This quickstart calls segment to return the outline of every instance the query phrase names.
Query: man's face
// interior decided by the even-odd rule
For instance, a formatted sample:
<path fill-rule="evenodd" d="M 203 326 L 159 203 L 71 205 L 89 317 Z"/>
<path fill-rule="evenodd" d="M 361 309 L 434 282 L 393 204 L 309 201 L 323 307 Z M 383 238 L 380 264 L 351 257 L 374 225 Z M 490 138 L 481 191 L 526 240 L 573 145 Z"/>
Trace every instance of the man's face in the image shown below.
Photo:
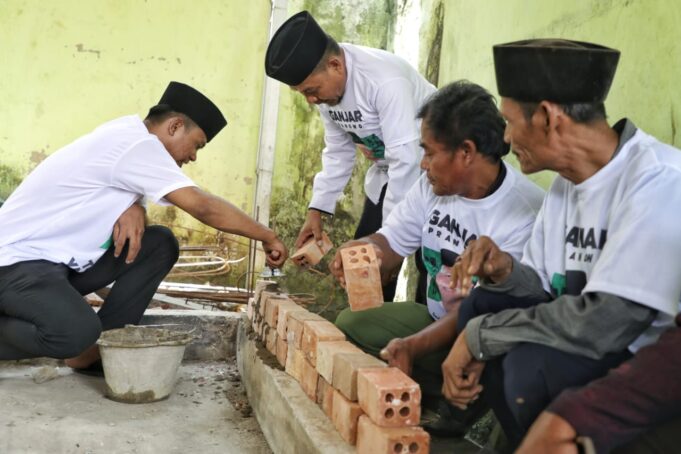
<path fill-rule="evenodd" d="M 451 150 L 444 144 L 436 140 L 427 124 L 427 120 L 423 120 L 421 126 L 421 145 L 424 151 L 424 154 L 420 164 L 421 169 L 425 171 L 434 193 L 439 196 L 454 195 L 464 195 L 466 184 L 464 159 L 462 150 Z"/>
<path fill-rule="evenodd" d="M 196 160 L 198 150 L 204 147 L 206 143 L 206 135 L 200 127 L 194 125 L 189 127 L 182 122 L 180 125 L 174 124 L 169 125 L 168 129 L 168 133 L 163 142 L 166 148 L 179 167 L 181 167 L 185 164 Z"/>
<path fill-rule="evenodd" d="M 509 98 L 501 97 L 500 111 L 506 122 L 504 137 L 505 142 L 510 144 L 512 152 L 517 158 L 523 173 L 528 174 L 533 173 L 550 168 L 549 161 L 551 155 L 544 127 L 545 122 L 536 111 L 531 119 L 527 119 L 519 103 Z"/>
<path fill-rule="evenodd" d="M 346 80 L 344 68 L 338 61 L 330 60 L 325 69 L 314 72 L 307 77 L 301 84 L 292 87 L 292 89 L 302 94 L 308 103 L 313 104 L 326 104 L 330 106 L 335 106 L 340 102 L 344 93 Z"/>

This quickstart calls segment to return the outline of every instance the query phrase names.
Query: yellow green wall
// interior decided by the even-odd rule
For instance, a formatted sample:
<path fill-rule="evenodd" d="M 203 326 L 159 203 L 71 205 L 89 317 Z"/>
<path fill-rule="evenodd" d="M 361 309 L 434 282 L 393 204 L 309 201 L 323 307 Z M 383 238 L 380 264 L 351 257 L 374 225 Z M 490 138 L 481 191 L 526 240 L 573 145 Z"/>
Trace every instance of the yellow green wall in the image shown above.
<path fill-rule="evenodd" d="M 105 121 L 127 114 L 145 115 L 149 107 L 156 103 L 169 80 L 178 80 L 191 84 L 205 93 L 221 108 L 230 123 L 199 155 L 199 161 L 185 168 L 186 173 L 204 188 L 228 199 L 245 210 L 250 210 L 252 204 L 263 78 L 262 64 L 269 26 L 270 4 L 266 1 L 249 2 L 246 8 L 242 2 L 207 0 L 197 2 L 154 0 L 61 0 L 57 1 L 3 0 L 0 9 L 0 59 L 2 70 L 0 81 L 0 126 L 0 164 L 9 167 L 16 175 L 23 176 L 49 154 Z"/>
<path fill-rule="evenodd" d="M 677 0 L 581 0 L 571 1 L 521 0 L 444 0 L 445 14 L 439 85 L 464 78 L 481 84 L 496 94 L 491 45 L 515 40 L 544 37 L 557 37 L 595 42 L 618 49 L 622 52 L 618 70 L 605 105 L 612 123 L 625 116 L 631 119 L 641 128 L 665 142 L 681 147 L 681 3 Z M 546 186 L 553 176 L 545 173 L 536 179 Z"/>

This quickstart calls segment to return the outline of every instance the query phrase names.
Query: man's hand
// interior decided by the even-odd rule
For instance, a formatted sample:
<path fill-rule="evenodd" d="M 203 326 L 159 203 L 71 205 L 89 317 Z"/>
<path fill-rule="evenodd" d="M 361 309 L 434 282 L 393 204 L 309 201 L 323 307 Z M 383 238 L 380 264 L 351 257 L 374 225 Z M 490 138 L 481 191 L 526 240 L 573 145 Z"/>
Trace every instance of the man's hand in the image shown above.
<path fill-rule="evenodd" d="M 413 355 L 409 341 L 403 338 L 393 338 L 380 352 L 381 358 L 386 361 L 390 367 L 396 367 L 406 374 L 411 376 L 413 361 Z"/>
<path fill-rule="evenodd" d="M 577 435 L 574 428 L 564 418 L 544 410 L 532 425 L 521 445 L 516 452 L 516 454 L 542 454 L 546 453 L 567 454 L 578 454 L 578 449 L 575 441 Z"/>
<path fill-rule="evenodd" d="M 129 264 L 133 262 L 138 254 L 141 247 L 141 242 L 145 227 L 145 209 L 140 205 L 136 203 L 130 207 L 119 217 L 114 226 L 113 232 L 114 256 L 118 259 L 127 241 L 128 245 L 128 250 L 126 259 L 126 263 Z"/>
<path fill-rule="evenodd" d="M 379 267 L 381 266 L 383 257 L 383 252 L 379 246 L 370 241 L 363 239 L 352 240 L 345 243 L 336 249 L 336 253 L 333 259 L 329 264 L 329 269 L 333 275 L 343 288 L 346 286 L 341 255 L 340 251 L 345 248 L 361 245 L 373 247 L 377 258 Z"/>
<path fill-rule="evenodd" d="M 263 249 L 266 254 L 266 262 L 268 266 L 274 268 L 278 268 L 282 266 L 286 260 L 288 256 L 288 252 L 286 246 L 275 235 L 274 238 L 268 241 L 262 241 Z"/>
<path fill-rule="evenodd" d="M 502 282 L 510 275 L 512 268 L 512 258 L 508 253 L 504 252 L 496 245 L 492 239 L 486 236 L 483 236 L 478 239 L 470 242 L 463 253 L 452 268 L 451 288 L 456 289 L 460 292 L 463 297 L 468 296 L 472 288 L 472 278 L 475 276 L 488 279 L 495 283 Z"/>
<path fill-rule="evenodd" d="M 320 247 L 322 246 L 322 225 L 323 225 L 320 211 L 313 209 L 309 209 L 307 213 L 306 220 L 302 227 L 294 244 L 295 249 L 299 249 L 304 244 L 311 238 L 315 239 Z"/>
<path fill-rule="evenodd" d="M 483 388 L 479 383 L 480 378 L 484 369 L 485 363 L 474 359 L 469 349 L 465 339 L 465 329 L 458 337 L 446 359 L 442 364 L 443 380 L 443 393 L 446 399 L 455 406 L 461 409 L 465 410 L 469 403 L 477 399 Z"/>

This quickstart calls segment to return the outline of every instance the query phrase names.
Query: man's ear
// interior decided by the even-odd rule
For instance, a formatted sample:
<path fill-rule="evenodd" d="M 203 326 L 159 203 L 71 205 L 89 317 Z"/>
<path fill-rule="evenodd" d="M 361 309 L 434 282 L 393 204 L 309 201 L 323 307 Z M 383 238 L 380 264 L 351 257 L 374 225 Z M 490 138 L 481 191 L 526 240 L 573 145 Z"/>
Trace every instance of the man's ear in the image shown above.
<path fill-rule="evenodd" d="M 168 135 L 173 136 L 180 128 L 184 126 L 184 121 L 180 116 L 170 117 L 168 124 Z"/>
<path fill-rule="evenodd" d="M 478 151 L 475 142 L 469 139 L 465 139 L 459 147 L 462 153 L 465 165 L 470 165 L 473 161 L 474 156 Z"/>
<path fill-rule="evenodd" d="M 546 101 L 541 101 L 537 110 L 541 113 L 542 117 L 541 123 L 546 133 L 560 131 L 562 124 L 565 119 L 565 115 L 562 109 L 557 104 Z"/>
<path fill-rule="evenodd" d="M 333 55 L 328 58 L 326 68 L 327 66 L 327 70 L 335 72 L 342 74 L 343 70 L 343 61 L 340 55 Z"/>

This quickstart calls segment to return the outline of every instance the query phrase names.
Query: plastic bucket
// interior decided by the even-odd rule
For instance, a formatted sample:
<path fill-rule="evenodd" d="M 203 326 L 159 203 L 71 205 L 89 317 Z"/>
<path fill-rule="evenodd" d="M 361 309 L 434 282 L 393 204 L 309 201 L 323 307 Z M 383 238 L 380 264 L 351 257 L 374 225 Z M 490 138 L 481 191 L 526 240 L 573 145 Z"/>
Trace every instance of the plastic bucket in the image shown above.
<path fill-rule="evenodd" d="M 106 396 L 113 400 L 128 403 L 146 403 L 161 400 L 168 397 L 175 385 L 177 374 L 186 346 L 193 338 L 191 332 L 139 326 L 128 326 L 124 328 L 111 330 L 103 333 L 97 343 L 100 349 L 106 384 Z"/>

